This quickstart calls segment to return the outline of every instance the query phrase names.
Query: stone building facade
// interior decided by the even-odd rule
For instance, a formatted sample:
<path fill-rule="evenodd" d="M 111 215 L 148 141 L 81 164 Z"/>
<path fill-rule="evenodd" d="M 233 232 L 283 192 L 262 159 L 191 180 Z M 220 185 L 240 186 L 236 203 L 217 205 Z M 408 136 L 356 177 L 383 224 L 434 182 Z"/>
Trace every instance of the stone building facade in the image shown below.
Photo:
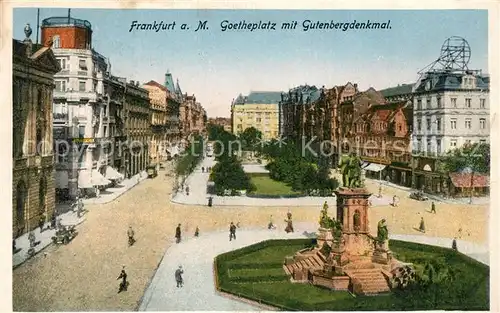
<path fill-rule="evenodd" d="M 118 152 L 122 157 L 123 162 L 125 169 L 125 176 L 128 178 L 145 170 L 150 163 L 149 148 L 152 136 L 151 125 L 151 118 L 152 114 L 148 90 L 141 87 L 135 81 L 131 81 L 125 85 L 125 99 L 123 108 L 124 134 L 126 137 L 126 144 L 122 144 Z"/>
<path fill-rule="evenodd" d="M 184 95 L 184 100 L 182 104 L 180 113 L 181 121 L 181 125 L 183 133 L 184 138 L 187 139 L 195 135 L 202 135 L 205 133 L 207 118 L 206 112 L 200 103 L 196 101 L 195 95 L 187 96 L 189 95 Z"/>
<path fill-rule="evenodd" d="M 223 127 L 224 130 L 228 132 L 231 132 L 231 120 L 230 118 L 220 117 L 216 117 L 214 118 L 208 118 L 208 119 L 207 123 L 210 124 L 217 125 Z"/>
<path fill-rule="evenodd" d="M 345 126 L 343 130 L 343 141 L 344 147 L 357 154 L 364 162 L 362 167 L 365 171 L 368 178 L 383 179 L 405 186 L 410 187 L 412 182 L 412 171 L 411 164 L 412 160 L 411 147 L 412 113 L 411 102 L 405 101 L 399 101 L 387 103 L 372 103 L 361 113 L 354 115 L 353 111 L 357 98 L 353 102 L 344 104 L 344 114 Z"/>
<path fill-rule="evenodd" d="M 311 141 L 316 142 L 316 149 L 320 149 L 319 145 L 323 143 L 321 150 L 327 155 L 331 155 L 333 164 L 337 164 L 339 156 L 339 149 L 343 122 L 341 119 L 341 104 L 354 98 L 359 92 L 357 84 L 353 84 L 349 82 L 345 85 L 341 86 L 335 86 L 329 89 L 324 88 L 319 89 L 315 86 L 310 86 L 306 85 L 293 88 L 286 93 L 282 94 L 279 106 L 280 114 L 280 133 L 282 137 L 289 138 L 307 143 Z M 315 146 L 314 142 L 311 146 Z"/>
<path fill-rule="evenodd" d="M 117 179 L 121 176 L 112 167 L 113 121 L 109 111 L 114 111 L 114 103 L 110 103 L 106 96 L 105 86 L 110 79 L 111 66 L 109 60 L 94 50 L 92 46 L 92 27 L 89 21 L 68 17 L 53 17 L 42 20 L 41 28 L 41 40 L 44 45 L 52 45 L 54 53 L 62 69 L 55 76 L 55 85 L 53 105 L 54 115 L 54 137 L 56 141 L 55 151 L 57 151 L 56 166 L 56 191 L 59 199 L 75 198 L 79 194 L 91 195 L 95 193 L 96 188 L 104 188 L 111 183 L 110 179 Z"/>
<path fill-rule="evenodd" d="M 281 97 L 281 92 L 265 91 L 251 91 L 248 96 L 243 96 L 240 94 L 233 102 L 231 108 L 232 132 L 235 134 L 239 134 L 248 128 L 253 127 L 261 131 L 263 140 L 269 140 L 279 138 L 279 104 Z"/>
<path fill-rule="evenodd" d="M 52 102 L 54 83 L 54 75 L 61 70 L 50 47 L 43 47 L 33 44 L 29 38 L 32 31 L 28 25 L 25 30 L 27 38 L 23 41 L 13 40 L 13 83 L 12 87 L 13 105 L 13 174 L 12 181 L 13 235 L 17 237 L 37 227 L 40 219 L 50 220 L 55 210 L 54 157 L 53 149 Z"/>
<path fill-rule="evenodd" d="M 154 164 L 158 164 L 162 161 L 165 149 L 167 148 L 164 146 L 167 140 L 167 137 L 169 117 L 168 102 L 169 91 L 166 87 L 155 81 L 151 80 L 141 87 L 148 90 L 151 106 L 151 140 L 149 148 L 149 153 L 150 163 Z"/>

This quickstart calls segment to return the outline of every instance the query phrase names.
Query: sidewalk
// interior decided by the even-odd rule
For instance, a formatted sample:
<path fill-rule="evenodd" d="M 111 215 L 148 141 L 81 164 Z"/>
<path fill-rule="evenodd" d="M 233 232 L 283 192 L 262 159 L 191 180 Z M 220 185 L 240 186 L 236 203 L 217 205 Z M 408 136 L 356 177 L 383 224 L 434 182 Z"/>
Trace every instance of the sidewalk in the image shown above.
<path fill-rule="evenodd" d="M 428 197 L 431 200 L 437 201 L 449 204 L 470 204 L 475 205 L 490 204 L 490 197 L 473 197 L 471 204 L 469 197 L 463 198 L 445 198 L 439 195 L 429 194 L 424 192 L 424 195 Z M 390 187 L 401 190 L 406 191 L 410 193 L 417 190 L 408 187 L 402 186 L 383 180 L 381 182 L 382 186 Z M 375 184 L 379 184 L 379 180 L 375 179 L 365 178 Z"/>
<path fill-rule="evenodd" d="M 113 201 L 119 197 L 124 193 L 135 186 L 139 183 L 147 178 L 147 172 L 143 171 L 133 176 L 129 179 L 125 179 L 121 182 L 115 187 L 108 188 L 100 193 L 99 198 L 95 198 L 83 199 L 83 204 L 105 204 Z"/>
<path fill-rule="evenodd" d="M 249 206 L 260 207 L 293 206 L 312 206 L 317 207 L 322 206 L 325 200 L 332 204 L 336 202 L 336 196 L 326 197 L 310 197 L 288 198 L 257 198 L 245 196 L 222 196 L 212 195 L 213 199 L 212 206 Z M 190 192 L 188 196 L 184 191 L 179 191 L 173 195 L 171 201 L 180 204 L 199 205 L 208 206 L 208 201 L 207 186 L 209 175 L 206 171 L 202 172 L 201 167 L 205 168 L 214 166 L 216 162 L 213 158 L 204 158 L 187 179 L 184 187 L 189 186 Z M 372 202 L 372 206 L 380 206 L 389 205 L 392 201 L 392 197 L 386 196 L 379 198 L 373 195 L 369 198 Z M 245 165 L 244 167 L 246 172 L 258 172 L 263 173 L 266 169 L 261 165 Z"/>
<path fill-rule="evenodd" d="M 16 247 L 19 251 L 15 254 L 14 253 L 12 258 L 13 264 L 13 269 L 25 262 L 29 257 L 27 253 L 30 247 L 30 244 L 28 238 L 28 233 L 26 233 L 16 239 Z M 33 232 L 35 236 L 37 242 L 40 241 L 38 245 L 34 247 L 35 251 L 35 254 L 37 254 L 51 244 L 52 244 L 52 236 L 54 236 L 56 231 L 53 229 L 47 229 L 50 225 L 50 223 L 46 223 L 44 226 L 44 231 L 40 233 L 40 228 L 36 228 Z M 85 213 L 79 218 L 77 217 L 77 213 L 71 211 L 60 215 L 58 218 L 61 218 L 61 224 L 65 226 L 73 225 L 77 225 L 83 222 L 86 218 Z"/>

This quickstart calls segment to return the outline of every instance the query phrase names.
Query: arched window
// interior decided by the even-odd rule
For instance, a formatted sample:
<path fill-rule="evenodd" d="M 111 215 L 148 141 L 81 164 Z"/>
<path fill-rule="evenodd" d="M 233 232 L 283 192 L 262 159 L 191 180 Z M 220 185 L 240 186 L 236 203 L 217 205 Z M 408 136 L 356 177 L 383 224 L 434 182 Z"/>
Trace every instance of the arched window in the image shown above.
<path fill-rule="evenodd" d="M 55 48 L 60 48 L 61 46 L 60 40 L 60 36 L 58 35 L 56 35 L 52 37 L 53 45 L 52 47 Z"/>
<path fill-rule="evenodd" d="M 24 228 L 25 216 L 25 205 L 26 201 L 27 191 L 25 183 L 22 180 L 18 182 L 16 189 L 16 217 L 17 227 L 20 232 Z"/>

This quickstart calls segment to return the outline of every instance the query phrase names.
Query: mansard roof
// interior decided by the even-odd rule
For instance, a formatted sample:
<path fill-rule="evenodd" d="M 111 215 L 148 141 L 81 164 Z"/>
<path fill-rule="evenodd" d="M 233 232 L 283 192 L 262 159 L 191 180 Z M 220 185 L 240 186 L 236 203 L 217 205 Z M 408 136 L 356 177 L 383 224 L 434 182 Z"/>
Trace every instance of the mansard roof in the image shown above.
<path fill-rule="evenodd" d="M 426 73 L 425 77 L 419 82 L 415 89 L 415 92 L 435 92 L 447 90 L 457 90 L 462 89 L 462 81 L 463 77 L 469 75 L 473 75 L 476 79 L 476 89 L 489 89 L 489 76 L 480 74 L 476 72 L 470 71 L 470 73 L 459 72 L 443 71 L 437 72 L 432 72 Z M 426 90 L 426 86 L 429 82 L 430 88 Z"/>
<path fill-rule="evenodd" d="M 395 87 L 391 87 L 384 89 L 380 90 L 380 92 L 385 98 L 396 96 L 411 94 L 414 84 L 402 84 Z"/>
<path fill-rule="evenodd" d="M 280 102 L 282 93 L 281 91 L 251 91 L 248 96 L 242 96 L 241 94 L 234 100 L 233 104 L 277 104 Z"/>

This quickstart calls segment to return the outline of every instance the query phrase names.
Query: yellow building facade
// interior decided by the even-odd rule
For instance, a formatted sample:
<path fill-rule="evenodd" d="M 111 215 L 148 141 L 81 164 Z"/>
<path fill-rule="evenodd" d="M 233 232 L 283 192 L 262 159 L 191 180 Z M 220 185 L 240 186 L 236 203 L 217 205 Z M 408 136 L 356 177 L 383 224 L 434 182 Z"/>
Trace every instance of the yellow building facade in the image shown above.
<path fill-rule="evenodd" d="M 279 109 L 278 105 L 281 98 L 281 92 L 251 92 L 248 96 L 239 95 L 232 103 L 231 112 L 232 131 L 236 136 L 248 128 L 253 127 L 262 132 L 262 139 L 267 141 L 268 140 L 279 138 Z"/>

